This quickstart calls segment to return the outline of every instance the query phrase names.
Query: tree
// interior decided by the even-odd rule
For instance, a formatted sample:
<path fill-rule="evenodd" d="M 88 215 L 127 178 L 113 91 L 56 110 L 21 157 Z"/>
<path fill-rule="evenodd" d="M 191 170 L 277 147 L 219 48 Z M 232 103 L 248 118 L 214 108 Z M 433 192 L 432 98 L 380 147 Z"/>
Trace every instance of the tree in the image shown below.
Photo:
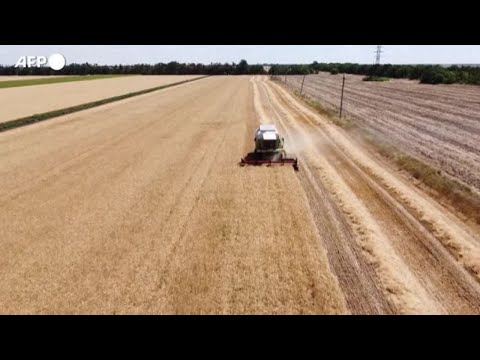
<path fill-rule="evenodd" d="M 248 65 L 247 61 L 242 59 L 236 68 L 236 74 L 247 74 L 248 72 Z"/>
<path fill-rule="evenodd" d="M 432 84 L 436 84 L 445 83 L 446 81 L 446 71 L 442 68 L 438 66 L 432 67 L 434 66 L 430 66 L 427 68 L 422 72 L 421 71 L 420 80 L 421 83 Z"/>

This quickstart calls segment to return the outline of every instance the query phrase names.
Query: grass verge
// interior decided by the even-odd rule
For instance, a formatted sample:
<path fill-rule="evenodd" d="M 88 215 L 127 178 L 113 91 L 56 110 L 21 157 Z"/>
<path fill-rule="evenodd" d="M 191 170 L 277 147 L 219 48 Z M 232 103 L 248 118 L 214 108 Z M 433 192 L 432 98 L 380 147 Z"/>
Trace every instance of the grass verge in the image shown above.
<path fill-rule="evenodd" d="M 26 117 L 1 123 L 0 124 L 0 132 L 2 132 L 35 123 L 43 121 L 60 116 L 84 110 L 117 101 L 136 96 L 167 88 L 202 79 L 209 76 L 204 76 L 179 82 L 160 86 L 126 94 L 100 100 L 79 105 L 62 109 L 52 111 L 40 114 L 36 114 Z"/>
<path fill-rule="evenodd" d="M 293 92 L 296 97 L 308 105 L 321 115 L 326 117 L 336 125 L 341 127 L 345 129 L 351 129 L 355 126 L 354 123 L 344 117 L 340 118 L 338 112 L 332 109 L 327 108 L 318 102 L 306 96 L 300 94 L 298 91 L 294 90 Z"/>
<path fill-rule="evenodd" d="M 434 190 L 440 197 L 444 199 L 457 210 L 466 216 L 473 219 L 478 224 L 480 224 L 480 197 L 467 186 L 443 174 L 441 170 L 435 168 L 414 157 L 405 154 L 397 148 L 388 144 L 381 143 L 371 135 L 366 135 L 364 138 L 378 153 L 396 165 L 399 169 L 403 170 L 429 188 Z"/>
<path fill-rule="evenodd" d="M 406 154 L 396 147 L 390 144 L 383 143 L 376 137 L 365 129 L 360 127 L 351 119 L 344 117 L 340 119 L 335 111 L 325 107 L 317 101 L 305 96 L 301 96 L 298 91 L 294 91 L 295 96 L 315 110 L 316 112 L 330 120 L 334 124 L 347 130 L 353 131 L 369 144 L 374 150 L 400 170 L 404 171 L 430 189 L 434 191 L 437 196 L 445 201 L 462 214 L 480 224 L 480 196 L 474 192 L 467 186 L 449 177 L 440 170 L 435 168 L 416 158 Z"/>
<path fill-rule="evenodd" d="M 0 88 L 6 88 L 28 86 L 49 84 L 70 82 L 91 80 L 112 78 L 130 76 L 128 75 L 84 75 L 82 76 L 53 76 L 46 78 L 20 80 L 14 80 L 0 81 Z"/>

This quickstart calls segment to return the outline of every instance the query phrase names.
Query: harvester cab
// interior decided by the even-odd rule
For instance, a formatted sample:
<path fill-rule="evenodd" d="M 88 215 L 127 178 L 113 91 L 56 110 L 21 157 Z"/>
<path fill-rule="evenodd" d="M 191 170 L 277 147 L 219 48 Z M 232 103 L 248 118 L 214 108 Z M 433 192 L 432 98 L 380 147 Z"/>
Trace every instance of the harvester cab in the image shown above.
<path fill-rule="evenodd" d="M 256 130 L 254 139 L 255 145 L 254 153 L 249 153 L 246 157 L 241 159 L 241 165 L 262 165 L 264 164 L 271 165 L 280 164 L 278 165 L 292 164 L 295 170 L 298 171 L 298 160 L 292 155 L 287 154 L 284 149 L 284 138 L 280 136 L 274 124 L 263 124 Z"/>
<path fill-rule="evenodd" d="M 274 125 L 266 124 L 268 125 L 262 125 L 256 130 L 255 137 L 255 152 L 261 152 L 265 153 L 272 152 L 278 152 L 283 151 L 284 139 L 280 137 L 280 136 Z"/>

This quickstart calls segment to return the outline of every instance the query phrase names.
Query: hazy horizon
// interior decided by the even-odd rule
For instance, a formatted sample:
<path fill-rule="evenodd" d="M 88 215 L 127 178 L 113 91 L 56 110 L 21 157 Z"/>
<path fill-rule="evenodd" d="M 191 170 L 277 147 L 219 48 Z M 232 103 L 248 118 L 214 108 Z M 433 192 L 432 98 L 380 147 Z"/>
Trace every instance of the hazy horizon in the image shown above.
<path fill-rule="evenodd" d="M 53 53 L 60 53 L 64 55 L 68 63 L 86 63 L 102 65 L 126 65 L 144 63 L 148 64 L 163 63 L 174 61 L 181 63 L 237 63 L 244 58 L 249 64 L 310 64 L 314 61 L 321 63 L 349 63 L 370 64 L 374 63 L 376 45 L 0 45 L 0 65 L 14 65 L 20 56 L 39 55 L 47 56 Z M 476 65 L 480 63 L 480 45 L 384 45 L 381 61 L 384 64 L 435 64 L 448 65 L 455 64 L 464 65 L 471 64 Z"/>

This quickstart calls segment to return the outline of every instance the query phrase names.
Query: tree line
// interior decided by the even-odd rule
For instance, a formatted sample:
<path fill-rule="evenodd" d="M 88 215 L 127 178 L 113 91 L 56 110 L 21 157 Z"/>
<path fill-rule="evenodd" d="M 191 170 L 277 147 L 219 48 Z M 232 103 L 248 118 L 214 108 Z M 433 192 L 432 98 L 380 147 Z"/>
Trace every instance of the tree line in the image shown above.
<path fill-rule="evenodd" d="M 232 75 L 257 74 L 267 74 L 262 65 L 249 65 L 246 60 L 242 60 L 237 64 L 233 63 L 229 64 L 214 63 L 210 64 L 181 63 L 175 62 L 152 64 L 118 65 L 101 65 L 85 63 L 83 64 L 68 64 L 62 70 L 54 71 L 47 66 L 26 68 L 16 68 L 13 66 L 0 66 L 0 75 L 84 75 L 117 74 L 134 75 L 132 74 L 145 75 Z"/>
<path fill-rule="evenodd" d="M 418 80 L 422 83 L 431 84 L 451 84 L 456 83 L 480 85 L 480 67 L 468 66 L 452 66 L 446 67 L 438 65 L 395 65 L 389 64 L 379 65 L 375 65 L 348 63 L 323 63 L 313 62 L 312 64 L 306 65 L 275 65 L 270 68 L 270 74 L 275 75 L 298 74 L 296 75 L 310 74 L 320 72 L 329 72 L 333 74 L 343 73 L 352 74 L 364 75 L 372 77 L 403 78 L 414 80 Z"/>
<path fill-rule="evenodd" d="M 320 71 L 335 74 L 342 73 L 364 75 L 372 77 L 403 78 L 418 80 L 422 83 L 435 84 L 446 84 L 459 83 L 480 85 L 480 67 L 466 66 L 454 66 L 444 67 L 437 65 L 394 65 L 390 64 L 378 65 L 373 65 L 349 63 L 319 63 L 315 61 L 311 64 L 303 64 L 271 65 L 268 74 L 273 75 L 300 75 L 316 73 Z M 16 68 L 12 66 L 0 66 L 0 75 L 95 75 L 99 74 L 152 75 L 225 75 L 267 74 L 263 65 L 249 65 L 246 60 L 242 60 L 238 63 L 217 63 L 207 64 L 175 62 L 152 64 L 118 65 L 101 65 L 85 63 L 81 64 L 69 64 L 59 71 L 54 71 L 47 66 L 27 68 Z"/>

